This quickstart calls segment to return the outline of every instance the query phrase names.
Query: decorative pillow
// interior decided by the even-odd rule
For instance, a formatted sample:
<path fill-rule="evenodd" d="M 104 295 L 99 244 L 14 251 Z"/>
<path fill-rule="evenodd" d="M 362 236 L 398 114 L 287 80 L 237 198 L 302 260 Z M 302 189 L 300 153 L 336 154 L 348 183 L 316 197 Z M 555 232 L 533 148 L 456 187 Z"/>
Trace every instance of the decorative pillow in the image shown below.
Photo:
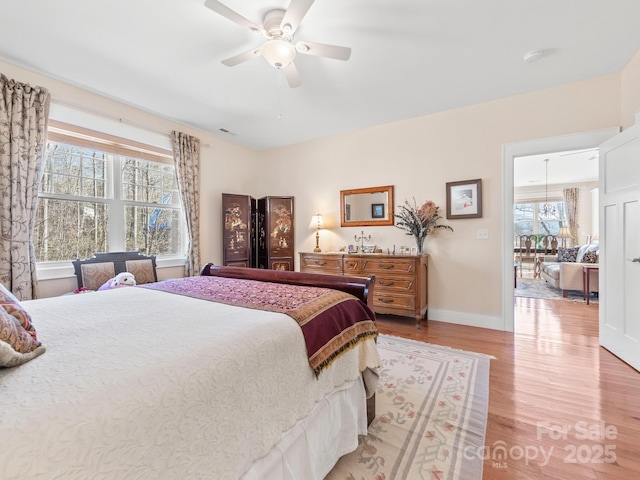
<path fill-rule="evenodd" d="M 151 259 L 144 259 L 142 260 L 127 260 L 125 263 L 127 271 L 133 274 L 135 278 L 137 284 L 142 284 L 151 283 L 156 281 L 153 269 L 153 264 Z"/>
<path fill-rule="evenodd" d="M 576 262 L 577 255 L 580 247 L 574 247 L 568 248 L 558 247 L 558 262 Z"/>
<path fill-rule="evenodd" d="M 588 263 L 590 262 L 585 262 L 584 257 L 586 253 L 597 251 L 599 250 L 599 245 L 597 244 L 587 244 L 580 247 L 577 255 L 576 262 L 581 263 Z"/>
<path fill-rule="evenodd" d="M 598 263 L 599 259 L 598 258 L 598 251 L 589 251 L 584 254 L 584 255 L 582 259 L 582 263 Z"/>
<path fill-rule="evenodd" d="M 13 295 L 14 294 L 0 283 L 0 305 L 4 310 L 7 313 L 17 319 L 22 327 L 37 341 L 37 336 L 35 328 L 32 323 L 31 317 L 21 305 L 18 299 Z"/>
<path fill-rule="evenodd" d="M 101 262 L 99 263 L 90 263 L 81 265 L 82 285 L 89 290 L 98 290 L 102 285 L 115 276 L 115 266 L 113 262 Z"/>
<path fill-rule="evenodd" d="M 44 353 L 46 349 L 40 342 L 36 340 L 26 331 L 15 317 L 9 314 L 2 308 L 0 308 L 0 367 L 11 367 L 19 365 L 28 361 Z"/>

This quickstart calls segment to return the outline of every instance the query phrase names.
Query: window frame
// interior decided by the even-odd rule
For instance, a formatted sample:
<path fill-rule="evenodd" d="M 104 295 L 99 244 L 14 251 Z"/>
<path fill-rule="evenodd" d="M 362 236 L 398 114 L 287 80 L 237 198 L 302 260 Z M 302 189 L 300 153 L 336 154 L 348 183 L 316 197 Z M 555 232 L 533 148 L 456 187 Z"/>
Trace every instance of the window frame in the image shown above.
<path fill-rule="evenodd" d="M 546 203 L 553 204 L 551 203 L 561 204 L 561 209 L 564 217 L 565 208 L 563 199 L 550 199 L 548 200 L 523 200 L 514 203 L 513 209 L 515 210 L 517 205 L 528 204 L 533 205 L 533 221 L 531 235 L 546 235 L 540 231 L 539 224 L 540 226 L 541 218 L 539 213 L 542 206 Z M 516 247 L 520 244 L 518 240 L 520 236 L 517 232 L 519 230 L 515 227 L 519 223 L 524 223 L 525 221 L 517 222 L 514 211 L 514 218 L 513 222 L 514 226 L 514 247 Z M 554 219 L 550 221 L 559 222 L 559 228 L 563 226 L 564 220 L 561 219 L 557 220 Z"/>
<path fill-rule="evenodd" d="M 105 198 L 70 195 L 55 193 L 38 194 L 39 198 L 49 198 L 63 200 L 98 203 L 103 203 L 109 205 L 109 231 L 108 250 L 112 252 L 125 251 L 126 247 L 125 222 L 125 210 L 126 206 L 158 208 L 158 203 L 141 202 L 122 198 L 122 176 L 115 172 L 122 172 L 122 166 L 125 157 L 173 165 L 173 156 L 172 151 L 149 145 L 53 120 L 50 120 L 47 132 L 47 141 L 69 144 L 75 146 L 97 150 L 107 154 L 106 183 Z M 188 243 L 186 221 L 183 206 L 181 200 L 176 204 L 163 205 L 159 208 L 169 208 L 181 211 L 181 229 L 179 254 L 156 255 L 158 268 L 182 266 L 186 263 L 186 248 Z M 36 267 L 39 279 L 47 280 L 57 278 L 74 277 L 73 267 L 70 259 L 58 261 L 36 261 Z"/>

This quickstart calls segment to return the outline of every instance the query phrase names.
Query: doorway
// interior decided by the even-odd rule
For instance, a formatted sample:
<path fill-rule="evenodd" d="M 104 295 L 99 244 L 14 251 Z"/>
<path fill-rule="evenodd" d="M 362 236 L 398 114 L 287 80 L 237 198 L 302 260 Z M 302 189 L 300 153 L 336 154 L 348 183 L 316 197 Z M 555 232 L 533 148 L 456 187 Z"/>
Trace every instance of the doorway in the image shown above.
<path fill-rule="evenodd" d="M 518 297 L 573 301 L 582 301 L 582 265 L 563 264 L 561 270 L 556 260 L 559 248 L 583 246 L 598 238 L 598 188 L 599 166 L 597 147 L 579 150 L 532 155 L 514 158 L 514 261 L 518 263 L 516 287 L 513 294 Z M 565 293 L 560 287 L 560 276 L 562 276 Z"/>
<path fill-rule="evenodd" d="M 514 164 L 516 158 L 537 155 L 547 155 L 553 152 L 562 152 L 582 150 L 592 148 L 596 148 L 603 142 L 619 132 L 619 127 L 602 130 L 540 139 L 523 142 L 508 144 L 503 147 L 503 207 L 502 211 L 503 237 L 502 241 L 503 245 L 503 290 L 502 295 L 503 303 L 502 310 L 504 321 L 504 330 L 513 332 L 514 328 L 513 281 L 513 266 L 514 210 Z"/>

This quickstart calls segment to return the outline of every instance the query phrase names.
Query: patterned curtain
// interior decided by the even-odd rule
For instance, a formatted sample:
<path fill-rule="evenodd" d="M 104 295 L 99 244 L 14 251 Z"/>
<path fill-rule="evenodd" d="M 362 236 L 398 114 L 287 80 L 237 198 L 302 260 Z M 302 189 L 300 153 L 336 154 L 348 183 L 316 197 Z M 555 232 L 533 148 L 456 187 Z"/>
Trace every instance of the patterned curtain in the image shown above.
<path fill-rule="evenodd" d="M 571 234 L 573 238 L 573 245 L 579 244 L 578 235 L 579 226 L 577 222 L 578 212 L 579 188 L 568 188 L 563 190 L 563 195 L 565 207 L 565 212 Z"/>
<path fill-rule="evenodd" d="M 200 140 L 196 137 L 190 136 L 184 133 L 172 131 L 172 140 L 174 160 L 178 184 L 185 213 L 189 238 L 189 245 L 187 263 L 187 276 L 196 275 L 200 269 L 199 224 L 200 151 Z"/>
<path fill-rule="evenodd" d="M 35 222 L 38 190 L 40 181 L 49 110 L 50 95 L 46 89 L 19 83 L 0 74 L 0 281 L 21 300 L 28 300 L 36 297 L 35 289 L 37 285 L 35 252 L 33 244 L 33 233 Z"/>

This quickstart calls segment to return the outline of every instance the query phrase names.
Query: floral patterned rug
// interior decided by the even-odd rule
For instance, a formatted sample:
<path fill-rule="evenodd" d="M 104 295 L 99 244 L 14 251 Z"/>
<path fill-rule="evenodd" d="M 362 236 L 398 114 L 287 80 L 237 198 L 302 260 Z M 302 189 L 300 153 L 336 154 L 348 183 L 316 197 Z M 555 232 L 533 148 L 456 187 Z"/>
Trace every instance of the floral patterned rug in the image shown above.
<path fill-rule="evenodd" d="M 376 398 L 376 417 L 370 426 L 367 437 L 362 437 L 357 450 L 341 458 L 325 480 L 339 480 L 482 479 L 482 455 L 487 419 L 490 357 L 483 355 L 386 335 L 379 335 L 378 343 L 382 364 Z"/>

